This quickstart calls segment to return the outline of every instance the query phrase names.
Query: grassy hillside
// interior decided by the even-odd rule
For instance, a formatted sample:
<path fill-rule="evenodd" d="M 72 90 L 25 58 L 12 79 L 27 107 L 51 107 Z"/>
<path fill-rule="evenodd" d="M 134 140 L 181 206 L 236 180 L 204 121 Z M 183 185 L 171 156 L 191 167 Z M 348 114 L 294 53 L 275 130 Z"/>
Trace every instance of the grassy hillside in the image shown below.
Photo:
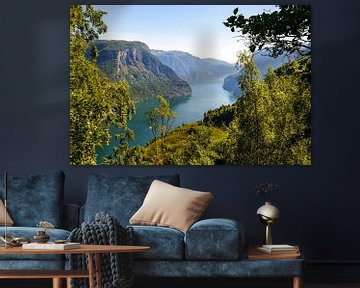
<path fill-rule="evenodd" d="M 173 130 L 164 137 L 151 142 L 144 148 L 143 155 L 144 164 L 151 164 L 192 165 L 211 165 L 218 164 L 219 160 L 221 157 L 221 144 L 227 137 L 227 132 L 219 128 L 206 126 L 200 123 L 193 123 L 189 124 L 186 124 Z"/>

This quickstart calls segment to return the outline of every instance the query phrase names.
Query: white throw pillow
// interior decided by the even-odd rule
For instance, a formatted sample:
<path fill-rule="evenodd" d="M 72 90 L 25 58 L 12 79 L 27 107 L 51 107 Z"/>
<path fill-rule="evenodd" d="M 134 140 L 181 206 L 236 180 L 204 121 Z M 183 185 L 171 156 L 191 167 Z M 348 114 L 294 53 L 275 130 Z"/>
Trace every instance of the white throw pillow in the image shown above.
<path fill-rule="evenodd" d="M 185 233 L 190 227 L 194 223 L 200 218 L 213 198 L 212 193 L 196 191 L 188 189 L 176 187 L 158 180 L 154 180 L 151 185 L 142 205 L 136 213 L 130 218 L 130 224 L 137 225 L 163 226 L 177 229 Z"/>

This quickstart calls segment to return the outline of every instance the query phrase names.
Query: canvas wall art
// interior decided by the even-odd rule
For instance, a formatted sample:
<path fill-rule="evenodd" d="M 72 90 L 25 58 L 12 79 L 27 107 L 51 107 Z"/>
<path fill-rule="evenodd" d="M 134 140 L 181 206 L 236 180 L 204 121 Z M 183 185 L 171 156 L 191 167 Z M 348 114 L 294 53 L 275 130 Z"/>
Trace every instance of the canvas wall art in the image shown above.
<path fill-rule="evenodd" d="M 70 165 L 311 165 L 311 5 L 101 5 L 87 6 L 75 5 L 70 7 Z"/>

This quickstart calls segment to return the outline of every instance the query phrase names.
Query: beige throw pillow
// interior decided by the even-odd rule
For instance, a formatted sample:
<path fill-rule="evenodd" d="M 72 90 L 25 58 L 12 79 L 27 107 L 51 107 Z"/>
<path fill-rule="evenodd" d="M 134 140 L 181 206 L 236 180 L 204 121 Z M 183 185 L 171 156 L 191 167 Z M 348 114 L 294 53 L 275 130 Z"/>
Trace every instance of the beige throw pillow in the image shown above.
<path fill-rule="evenodd" d="M 0 226 L 4 226 L 5 224 L 5 207 L 3 202 L 0 198 Z M 14 225 L 14 223 L 12 219 L 11 218 L 7 212 L 7 225 L 10 226 Z"/>
<path fill-rule="evenodd" d="M 191 225 L 199 219 L 214 196 L 209 192 L 201 192 L 183 188 L 176 187 L 158 180 L 154 180 L 151 185 L 142 205 L 136 213 L 130 218 L 130 224 L 139 225 L 165 226 L 177 229 L 185 233 Z"/>

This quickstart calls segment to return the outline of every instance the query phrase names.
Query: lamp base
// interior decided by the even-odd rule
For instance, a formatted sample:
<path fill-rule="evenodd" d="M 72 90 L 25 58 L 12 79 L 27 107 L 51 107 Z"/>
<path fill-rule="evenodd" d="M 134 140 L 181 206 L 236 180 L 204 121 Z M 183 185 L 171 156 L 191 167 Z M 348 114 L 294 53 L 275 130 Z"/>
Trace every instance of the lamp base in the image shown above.
<path fill-rule="evenodd" d="M 271 228 L 271 224 L 267 223 L 269 224 L 266 224 L 265 231 L 265 237 L 264 241 L 266 245 L 272 245 L 272 239 Z"/>

